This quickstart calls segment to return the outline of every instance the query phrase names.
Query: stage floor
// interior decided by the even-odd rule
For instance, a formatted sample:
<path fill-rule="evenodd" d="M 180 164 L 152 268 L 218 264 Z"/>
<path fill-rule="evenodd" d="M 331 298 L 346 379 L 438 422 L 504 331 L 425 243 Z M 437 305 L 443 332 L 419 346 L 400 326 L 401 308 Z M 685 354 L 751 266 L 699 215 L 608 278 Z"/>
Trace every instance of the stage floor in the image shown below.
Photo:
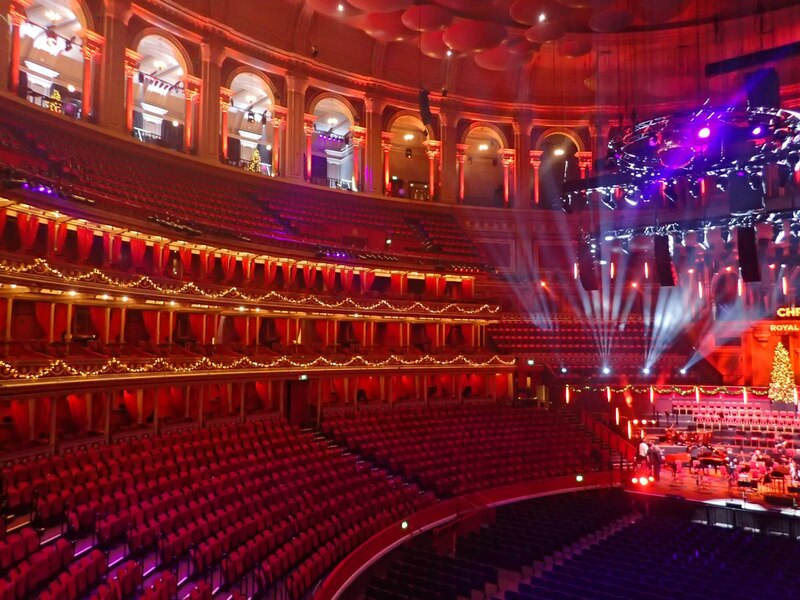
<path fill-rule="evenodd" d="M 647 471 L 643 469 L 632 472 L 630 476 L 624 479 L 626 487 L 632 491 L 663 496 L 679 496 L 687 500 L 721 506 L 736 504 L 747 510 L 778 510 L 785 515 L 800 516 L 800 497 L 794 502 L 794 496 L 787 494 L 780 484 L 765 487 L 760 485 L 758 490 L 747 490 L 746 494 L 735 485 L 731 487 L 721 472 L 715 473 L 714 469 L 709 469 L 708 474 L 698 476 L 685 468 L 680 475 L 674 476 L 671 470 L 662 468 L 660 481 L 650 481 L 645 485 L 633 484 L 631 480 L 634 476 L 638 477 L 647 476 Z"/>

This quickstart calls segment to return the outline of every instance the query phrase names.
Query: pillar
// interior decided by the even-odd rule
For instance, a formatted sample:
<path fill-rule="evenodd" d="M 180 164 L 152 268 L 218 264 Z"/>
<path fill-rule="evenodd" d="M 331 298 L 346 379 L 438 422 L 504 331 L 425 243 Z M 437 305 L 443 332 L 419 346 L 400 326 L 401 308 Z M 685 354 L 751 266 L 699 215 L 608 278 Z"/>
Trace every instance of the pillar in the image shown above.
<path fill-rule="evenodd" d="M 125 131 L 129 134 L 133 133 L 134 111 L 134 83 L 138 73 L 138 68 L 142 57 L 138 53 L 126 48 L 125 53 L 124 71 L 125 75 Z"/>
<path fill-rule="evenodd" d="M 159 412 L 158 408 L 159 406 L 158 395 L 155 388 L 148 391 L 153 395 L 153 431 L 156 436 L 159 432 Z"/>
<path fill-rule="evenodd" d="M 383 126 L 382 122 L 384 103 L 382 98 L 367 96 L 365 100 L 365 117 L 366 131 L 365 146 L 363 152 L 363 177 L 360 190 L 370 193 L 380 193 L 384 181 L 383 174 L 383 154 L 382 150 Z"/>
<path fill-rule="evenodd" d="M 185 74 L 184 79 L 185 113 L 184 118 L 184 152 L 192 154 L 194 150 L 195 136 L 195 111 L 194 106 L 195 100 L 199 100 L 200 97 L 201 81 L 194 77 Z"/>
<path fill-rule="evenodd" d="M 458 171 L 458 180 L 457 201 L 458 205 L 464 203 L 465 193 L 465 172 L 466 154 L 468 146 L 467 144 L 456 144 L 456 159 Z"/>
<path fill-rule="evenodd" d="M 10 54 L 9 73 L 8 80 L 10 92 L 17 93 L 19 84 L 20 49 L 21 43 L 21 27 L 26 20 L 25 10 L 30 4 L 30 0 L 12 0 L 9 12 L 9 17 L 11 24 Z"/>
<path fill-rule="evenodd" d="M 515 164 L 515 150 L 511 149 L 500 149 L 498 153 L 503 167 L 503 191 L 504 207 L 509 207 L 513 196 L 513 187 L 512 170 Z"/>
<path fill-rule="evenodd" d="M 283 159 L 282 154 L 285 145 L 284 142 L 287 120 L 287 110 L 283 107 L 274 106 L 272 112 L 273 139 L 272 146 L 272 172 L 273 176 L 280 176 L 282 172 Z"/>
<path fill-rule="evenodd" d="M 442 106 L 439 115 L 441 138 L 440 171 L 439 182 L 439 202 L 456 203 L 458 198 L 458 191 L 456 187 L 457 176 L 456 172 L 457 166 L 457 129 L 458 117 L 447 105 L 450 101 L 442 98 Z"/>
<path fill-rule="evenodd" d="M 241 382 L 239 386 L 240 394 L 240 422 L 243 423 L 245 422 L 245 409 L 246 387 L 246 382 Z"/>
<path fill-rule="evenodd" d="M 57 407 L 59 396 L 51 396 L 50 417 L 50 430 L 49 441 L 51 452 L 55 451 L 57 431 L 57 414 L 58 412 Z"/>
<path fill-rule="evenodd" d="M 140 426 L 142 424 L 144 419 L 143 410 L 143 400 L 144 390 L 140 388 L 136 390 L 137 410 L 137 422 Z"/>
<path fill-rule="evenodd" d="M 543 151 L 539 150 L 530 150 L 530 163 L 533 169 L 534 205 L 539 205 L 540 201 L 540 170 Z"/>
<path fill-rule="evenodd" d="M 580 176 L 582 180 L 592 175 L 592 157 L 593 155 L 591 151 L 587 151 L 585 152 L 577 152 L 576 154 L 580 171 Z"/>
<path fill-rule="evenodd" d="M 299 180 L 304 178 L 304 163 L 302 159 L 305 146 L 304 128 L 305 124 L 304 115 L 305 94 L 308 84 L 307 78 L 296 75 L 287 75 L 286 80 L 286 115 L 287 119 L 282 174 L 286 177 Z"/>
<path fill-rule="evenodd" d="M 198 107 L 198 115 L 195 136 L 198 156 L 216 161 L 220 156 L 220 127 L 221 113 L 219 99 L 221 88 L 221 66 L 226 56 L 224 44 L 218 38 L 212 38 L 201 43 L 200 83 L 198 87 L 205 91 L 199 96 Z"/>
<path fill-rule="evenodd" d="M 364 160 L 367 132 L 366 128 L 358 126 L 351 126 L 351 137 L 353 149 L 353 186 L 355 191 L 362 191 L 364 180 Z"/>
<path fill-rule="evenodd" d="M 91 120 L 93 113 L 94 87 L 93 66 L 96 61 L 100 57 L 104 41 L 102 36 L 88 30 L 83 33 L 83 44 L 82 48 L 83 62 L 82 103 L 81 115 L 83 120 Z"/>
<path fill-rule="evenodd" d="M 517 199 L 516 204 L 521 207 L 529 208 L 531 200 L 531 183 L 529 158 L 530 154 L 532 119 L 529 115 L 522 114 L 513 122 L 514 141 L 514 145 L 516 149 L 515 164 L 516 168 L 516 181 Z"/>
<path fill-rule="evenodd" d="M 119 132 L 125 129 L 127 122 L 127 90 L 128 60 L 126 60 L 128 35 L 127 26 L 132 14 L 131 0 L 104 0 L 103 25 L 103 34 L 105 38 L 102 60 L 100 64 L 100 82 L 98 100 L 94 107 L 99 123 L 106 128 Z"/>
<path fill-rule="evenodd" d="M 228 120 L 233 94 L 232 90 L 225 88 L 220 88 L 219 100 L 220 122 L 220 131 L 219 135 L 220 143 L 220 153 L 223 162 L 227 162 L 228 154 L 228 135 L 229 127 Z"/>
<path fill-rule="evenodd" d="M 393 134 L 390 132 L 381 132 L 381 148 L 383 160 L 383 170 L 382 175 L 383 185 L 383 191 L 384 195 L 390 196 L 391 194 L 390 154 L 392 147 Z"/>
<path fill-rule="evenodd" d="M 103 402 L 105 406 L 104 421 L 104 440 L 106 444 L 110 443 L 111 434 L 110 429 L 111 409 L 112 411 L 113 392 L 102 393 Z"/>
<path fill-rule="evenodd" d="M 441 141 L 431 140 L 427 140 L 423 142 L 423 144 L 426 150 L 426 155 L 429 161 L 429 175 L 428 182 L 429 200 L 433 201 L 439 198 L 436 187 L 437 183 L 437 179 L 436 175 L 437 171 L 437 158 L 440 154 L 442 145 Z"/>
<path fill-rule="evenodd" d="M 311 182 L 312 156 L 312 150 L 313 136 L 315 129 L 314 124 L 317 118 L 313 115 L 303 114 L 303 129 L 305 144 L 304 157 L 305 155 L 304 168 L 304 181 Z"/>

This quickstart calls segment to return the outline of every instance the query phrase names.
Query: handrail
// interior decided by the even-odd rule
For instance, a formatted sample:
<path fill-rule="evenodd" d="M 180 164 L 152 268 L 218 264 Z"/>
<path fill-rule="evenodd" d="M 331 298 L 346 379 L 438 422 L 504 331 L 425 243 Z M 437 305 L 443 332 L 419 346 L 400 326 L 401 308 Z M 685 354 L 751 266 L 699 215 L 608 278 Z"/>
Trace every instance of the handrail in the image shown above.
<path fill-rule="evenodd" d="M 636 455 L 636 450 L 632 443 L 620 436 L 606 425 L 593 417 L 588 411 L 583 410 L 581 413 L 581 422 L 589 428 L 593 434 L 600 438 L 601 442 L 608 444 L 612 450 L 618 451 L 626 460 L 633 461 Z"/>
<path fill-rule="evenodd" d="M 342 560 L 316 590 L 312 600 L 336 600 L 342 596 L 348 587 L 374 563 L 393 549 L 434 528 L 453 522 L 467 511 L 475 511 L 476 507 L 489 508 L 556 493 L 576 491 L 616 485 L 620 480 L 619 472 L 603 471 L 585 474 L 581 483 L 577 485 L 575 475 L 520 483 L 449 499 L 406 517 L 407 529 L 402 528 L 400 523 L 394 524 L 368 539 Z"/>

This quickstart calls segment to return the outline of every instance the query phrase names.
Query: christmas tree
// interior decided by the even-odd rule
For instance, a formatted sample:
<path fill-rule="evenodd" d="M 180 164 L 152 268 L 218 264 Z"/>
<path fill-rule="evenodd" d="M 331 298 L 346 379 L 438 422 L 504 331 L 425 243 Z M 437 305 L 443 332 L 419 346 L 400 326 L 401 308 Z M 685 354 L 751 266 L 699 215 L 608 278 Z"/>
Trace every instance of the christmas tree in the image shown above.
<path fill-rule="evenodd" d="M 261 173 L 261 158 L 259 153 L 256 148 L 253 152 L 249 163 L 247 169 L 248 170 L 255 173 Z"/>
<path fill-rule="evenodd" d="M 789 403 L 794 402 L 794 391 L 795 387 L 794 376 L 788 352 L 780 341 L 775 349 L 772 373 L 768 396 L 772 401 L 777 402 Z"/>

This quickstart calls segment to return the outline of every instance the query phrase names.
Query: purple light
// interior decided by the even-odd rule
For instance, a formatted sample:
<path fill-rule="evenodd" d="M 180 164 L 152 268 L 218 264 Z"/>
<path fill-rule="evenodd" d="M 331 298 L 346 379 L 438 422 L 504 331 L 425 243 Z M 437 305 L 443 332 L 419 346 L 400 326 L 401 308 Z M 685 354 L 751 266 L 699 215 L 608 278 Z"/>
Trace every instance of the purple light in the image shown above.
<path fill-rule="evenodd" d="M 710 128 L 706 126 L 700 129 L 697 134 L 700 139 L 705 139 L 709 137 L 711 133 L 711 132 Z"/>
<path fill-rule="evenodd" d="M 43 186 L 39 186 L 38 189 L 39 192 L 43 192 L 45 191 L 45 187 Z"/>
<path fill-rule="evenodd" d="M 752 135 L 757 136 L 761 134 L 762 133 L 762 129 L 761 126 L 756 126 L 752 131 Z"/>

